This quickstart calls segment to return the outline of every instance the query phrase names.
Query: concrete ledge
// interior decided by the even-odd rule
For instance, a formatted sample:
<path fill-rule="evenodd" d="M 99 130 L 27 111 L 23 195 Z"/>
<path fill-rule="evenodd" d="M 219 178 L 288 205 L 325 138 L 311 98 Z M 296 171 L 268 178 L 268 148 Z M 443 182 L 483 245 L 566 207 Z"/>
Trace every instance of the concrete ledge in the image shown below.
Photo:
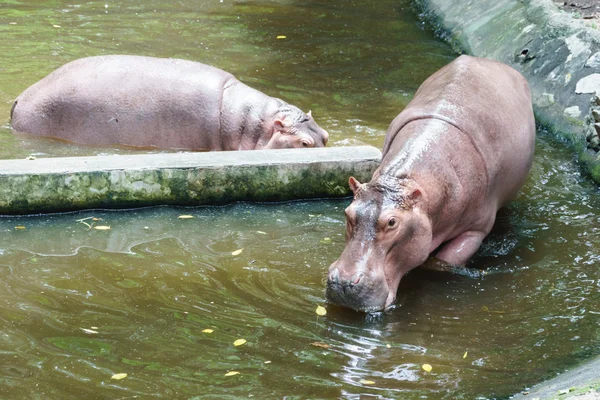
<path fill-rule="evenodd" d="M 452 45 L 458 51 L 503 62 L 512 66 L 524 74 L 532 89 L 534 108 L 538 122 L 557 134 L 568 139 L 595 180 L 600 183 L 600 135 L 600 99 L 600 29 L 592 22 L 586 23 L 558 9 L 552 0 L 464 0 L 458 1 L 436 0 L 413 0 L 424 11 L 424 15 Z"/>
<path fill-rule="evenodd" d="M 185 205 L 214 205 L 242 201 L 276 201 L 345 196 L 349 195 L 348 178 L 353 175 L 360 180 L 368 181 L 380 162 L 381 152 L 373 146 L 303 149 L 265 150 L 229 152 L 181 153 L 119 156 L 52 158 L 29 160 L 0 160 L 0 214 L 19 214 L 64 211 L 95 208 L 127 208 L 162 204 Z"/>
<path fill-rule="evenodd" d="M 600 356 L 593 360 L 585 364 L 585 368 L 580 368 L 567 372 L 534 387 L 530 390 L 511 397 L 515 400 L 552 399 L 590 400 L 600 399 L 600 376 L 597 369 L 600 368 Z"/>

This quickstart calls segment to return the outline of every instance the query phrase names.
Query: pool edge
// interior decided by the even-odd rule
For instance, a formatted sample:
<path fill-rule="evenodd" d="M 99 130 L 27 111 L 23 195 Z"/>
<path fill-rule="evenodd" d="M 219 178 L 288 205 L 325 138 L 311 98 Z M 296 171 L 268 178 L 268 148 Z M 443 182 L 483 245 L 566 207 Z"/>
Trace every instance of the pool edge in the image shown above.
<path fill-rule="evenodd" d="M 368 181 L 380 162 L 382 153 L 373 146 L 356 146 L 307 149 L 264 150 L 229 152 L 182 153 L 53 158 L 42 158 L 31 160 L 0 160 L 0 214 L 25 214 L 69 211 L 98 208 L 129 208 L 159 205 L 220 205 L 240 201 L 260 202 L 343 197 L 349 195 L 348 179 L 352 174 L 359 180 Z"/>

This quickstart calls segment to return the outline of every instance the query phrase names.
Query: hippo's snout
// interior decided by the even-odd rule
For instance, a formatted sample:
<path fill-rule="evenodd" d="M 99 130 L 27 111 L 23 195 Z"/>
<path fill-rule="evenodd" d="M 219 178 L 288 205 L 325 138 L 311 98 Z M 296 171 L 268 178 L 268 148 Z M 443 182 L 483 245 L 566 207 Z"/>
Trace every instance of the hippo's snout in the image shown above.
<path fill-rule="evenodd" d="M 344 280 L 340 279 L 339 269 L 336 266 L 329 274 L 328 281 L 333 284 L 340 285 L 345 288 L 346 286 L 351 288 L 359 284 L 362 277 L 364 273 L 358 272 L 353 275 L 348 279 Z"/>
<path fill-rule="evenodd" d="M 338 267 L 331 267 L 328 277 L 326 292 L 327 299 L 331 302 L 338 305 L 348 307 L 358 311 L 370 312 L 383 310 L 386 306 L 387 292 L 387 286 L 384 280 L 368 277 L 364 272 L 356 272 L 350 275 L 341 274 Z"/>

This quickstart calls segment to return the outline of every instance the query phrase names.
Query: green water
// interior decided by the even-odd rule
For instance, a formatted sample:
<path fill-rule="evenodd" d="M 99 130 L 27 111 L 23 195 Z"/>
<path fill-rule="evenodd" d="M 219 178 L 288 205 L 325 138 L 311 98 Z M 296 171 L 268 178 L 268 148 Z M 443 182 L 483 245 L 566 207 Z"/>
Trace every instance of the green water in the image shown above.
<path fill-rule="evenodd" d="M 408 102 L 424 78 L 455 58 L 449 48 L 423 29 L 408 5 L 409 1 L 285 1 L 184 0 L 175 2 L 157 1 L 93 1 L 77 4 L 64 1 L 38 1 L 8 1 L 0 6 L 0 98 L 0 158 L 13 158 L 124 153 L 130 151 L 74 146 L 46 139 L 12 134 L 9 128 L 10 109 L 15 98 L 25 89 L 63 64 L 81 57 L 108 54 L 129 54 L 190 59 L 219 67 L 232 73 L 243 82 L 272 96 L 281 98 L 307 111 L 311 110 L 316 121 L 331 134 L 331 145 L 345 145 L 360 142 L 381 146 L 387 125 Z"/>
<path fill-rule="evenodd" d="M 316 398 L 483 399 L 502 398 L 600 352 L 599 236 L 600 198 L 596 188 L 581 177 L 570 153 L 540 132 L 533 170 L 523 193 L 500 216 L 498 225 L 472 264 L 491 272 L 481 280 L 415 271 L 402 280 L 396 308 L 381 314 L 364 315 L 329 307 L 325 318 L 315 315 L 316 305 L 323 305 L 327 267 L 343 250 L 343 210 L 350 200 L 261 205 L 240 204 L 217 208 L 155 208 L 115 212 L 89 211 L 71 214 L 0 218 L 0 399 L 131 399 Z M 129 150 L 80 147 L 10 133 L 7 114 L 17 94 L 65 62 L 84 56 L 121 53 L 192 59 L 225 68 L 247 84 L 312 111 L 318 123 L 330 132 L 333 146 L 362 142 L 381 147 L 388 123 L 403 108 L 423 80 L 455 56 L 423 28 L 405 1 L 261 1 L 247 2 L 185 1 L 166 3 L 143 1 L 69 3 L 61 1 L 5 2 L 0 5 L 0 116 L 0 158 L 125 153 Z M 91 229 L 84 223 L 111 227 L 110 231 Z M 125 380 L 110 379 L 116 373 L 127 373 Z M 236 348 L 232 342 L 242 337 L 247 343 Z M 434 367 L 429 374 L 420 367 L 426 363 Z M 193 215 L 194 219 L 178 219 L 181 214 Z"/>
<path fill-rule="evenodd" d="M 344 247 L 344 208 L 350 200 L 262 205 L 239 204 L 220 208 L 155 208 L 115 212 L 89 211 L 71 214 L 0 218 L 0 397 L 8 399 L 86 398 L 109 399 L 138 398 L 192 399 L 211 398 L 355 398 L 361 395 L 408 399 L 486 399 L 506 396 L 599 352 L 600 280 L 598 241 L 600 233 L 600 199 L 596 189 L 581 177 L 568 152 L 558 149 L 545 135 L 540 137 L 533 171 L 524 192 L 500 215 L 498 226 L 472 264 L 491 272 L 482 279 L 412 272 L 401 282 L 398 305 L 388 312 L 367 316 L 330 307 L 326 317 L 315 315 L 316 305 L 323 305 L 327 266 L 338 257 Z M 91 217 L 103 218 L 92 225 L 111 226 L 111 230 L 93 230 L 78 220 Z M 123 381 L 110 380 L 114 373 L 128 373 Z M 248 342 L 237 348 L 232 343 L 241 337 Z M 426 363 L 434 367 L 430 374 L 420 368 Z M 240 371 L 239 375 L 224 377 L 228 371 Z M 178 219 L 183 214 L 193 215 L 194 219 Z M 316 347 L 314 342 L 327 344 L 329 348 Z"/>

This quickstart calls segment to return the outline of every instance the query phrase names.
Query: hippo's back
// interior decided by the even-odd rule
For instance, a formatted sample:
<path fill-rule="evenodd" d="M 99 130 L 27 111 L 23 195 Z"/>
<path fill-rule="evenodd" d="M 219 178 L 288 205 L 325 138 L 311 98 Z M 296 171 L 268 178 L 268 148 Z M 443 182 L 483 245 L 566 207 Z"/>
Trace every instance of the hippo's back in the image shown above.
<path fill-rule="evenodd" d="M 535 139 L 535 124 L 529 87 L 524 77 L 511 67 L 495 61 L 467 56 L 461 56 L 426 80 L 417 91 L 414 98 L 407 107 L 391 124 L 384 148 L 384 157 L 395 137 L 393 133 L 398 131 L 409 122 L 421 119 L 434 118 L 449 122 L 465 134 L 473 144 L 475 152 L 458 155 L 466 162 L 472 157 L 483 158 L 489 182 L 489 196 L 495 197 L 500 206 L 512 198 L 523 184 L 531 165 Z M 438 143 L 436 151 L 445 151 L 444 143 Z"/>
<path fill-rule="evenodd" d="M 107 145 L 115 144 L 195 149 L 213 148 L 211 141 L 218 141 L 220 106 L 224 85 L 235 77 L 217 68 L 191 61 L 137 56 L 115 55 L 84 58 L 66 64 L 24 91 L 16 100 L 11 116 L 13 128 L 19 132 L 55 137 L 84 144 Z"/>

